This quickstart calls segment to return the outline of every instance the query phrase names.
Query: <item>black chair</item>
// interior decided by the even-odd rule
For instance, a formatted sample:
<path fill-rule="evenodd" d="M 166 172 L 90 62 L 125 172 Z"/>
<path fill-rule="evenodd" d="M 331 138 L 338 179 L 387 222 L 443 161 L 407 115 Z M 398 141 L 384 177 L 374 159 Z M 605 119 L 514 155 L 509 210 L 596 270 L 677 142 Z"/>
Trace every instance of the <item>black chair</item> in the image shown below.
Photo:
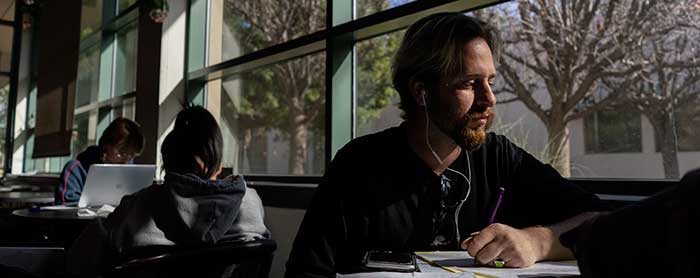
<path fill-rule="evenodd" d="M 268 277 L 273 257 L 273 253 L 277 246 L 275 240 L 259 240 L 246 242 L 225 242 L 214 245 L 194 246 L 150 246 L 138 248 L 129 251 L 122 263 L 117 265 L 108 272 L 103 274 L 103 277 L 126 277 L 130 278 L 145 277 L 220 277 L 224 278 L 233 277 Z"/>

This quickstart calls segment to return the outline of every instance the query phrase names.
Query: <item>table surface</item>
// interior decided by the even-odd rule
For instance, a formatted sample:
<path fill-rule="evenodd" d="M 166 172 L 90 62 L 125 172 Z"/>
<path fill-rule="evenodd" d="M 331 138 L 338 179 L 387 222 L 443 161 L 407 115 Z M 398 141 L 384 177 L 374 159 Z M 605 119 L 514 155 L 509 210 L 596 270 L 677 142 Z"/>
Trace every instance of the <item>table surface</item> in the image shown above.
<path fill-rule="evenodd" d="M 411 277 L 454 278 L 458 277 L 463 278 L 471 277 L 480 278 L 552 277 L 578 277 L 580 273 L 575 261 L 551 261 L 539 262 L 527 268 L 509 268 L 473 267 L 473 259 L 466 251 L 443 251 L 441 252 L 416 252 L 416 254 L 442 266 L 445 266 L 455 272 L 452 272 L 440 267 L 431 265 L 423 260 L 417 260 L 421 272 L 411 273 L 383 272 L 374 272 L 343 275 L 338 274 L 337 278 L 356 278 L 393 277 Z"/>
<path fill-rule="evenodd" d="M 44 209 L 40 208 L 39 210 L 27 209 L 21 209 L 15 210 L 11 213 L 15 216 L 32 219 L 39 220 L 45 220 L 52 221 L 50 220 L 63 221 L 90 221 L 100 217 L 106 217 L 104 216 L 98 216 L 94 215 L 90 216 L 79 216 L 78 213 L 79 208 L 75 207 L 70 208 L 54 209 Z M 92 210 L 96 210 L 100 207 L 91 207 Z"/>

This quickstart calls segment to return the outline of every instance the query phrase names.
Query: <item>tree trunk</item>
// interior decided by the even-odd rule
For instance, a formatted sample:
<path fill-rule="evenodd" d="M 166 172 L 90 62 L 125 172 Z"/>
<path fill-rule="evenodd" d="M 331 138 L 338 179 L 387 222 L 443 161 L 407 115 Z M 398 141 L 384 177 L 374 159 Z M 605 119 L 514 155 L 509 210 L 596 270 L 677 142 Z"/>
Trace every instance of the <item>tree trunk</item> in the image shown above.
<path fill-rule="evenodd" d="M 251 130 L 247 128 L 245 129 L 237 130 L 236 133 L 238 140 L 238 144 L 239 146 L 237 152 L 238 152 L 237 159 L 238 160 L 236 166 L 238 167 L 233 169 L 233 174 L 245 170 L 244 166 L 246 162 L 250 160 L 247 156 L 248 154 L 248 150 L 250 146 L 251 136 Z"/>
<path fill-rule="evenodd" d="M 304 168 L 304 164 L 306 160 L 307 152 L 307 144 L 308 130 L 307 125 L 304 120 L 305 116 L 304 111 L 298 108 L 298 106 L 292 105 L 290 109 L 289 133 L 290 137 L 289 146 L 289 173 L 295 175 L 301 175 L 305 173 Z"/>
<path fill-rule="evenodd" d="M 653 117 L 648 116 L 653 126 L 656 133 L 656 139 L 659 140 L 659 146 L 662 156 L 662 161 L 665 177 L 668 178 L 675 179 L 680 177 L 676 137 L 674 131 L 674 123 L 672 113 L 655 113 Z"/>
<path fill-rule="evenodd" d="M 547 125 L 548 137 L 548 142 L 546 147 L 545 145 L 545 153 L 546 157 L 540 159 L 545 163 L 550 163 L 563 177 L 571 177 L 570 157 L 569 134 L 569 130 L 565 123 L 555 123 Z"/>

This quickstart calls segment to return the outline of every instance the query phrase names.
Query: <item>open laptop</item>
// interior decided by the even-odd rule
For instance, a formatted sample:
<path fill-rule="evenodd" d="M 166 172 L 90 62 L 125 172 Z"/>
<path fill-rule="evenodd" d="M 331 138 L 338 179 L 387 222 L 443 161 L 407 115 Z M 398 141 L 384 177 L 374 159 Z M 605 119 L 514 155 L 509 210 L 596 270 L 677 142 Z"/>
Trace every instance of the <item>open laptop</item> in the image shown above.
<path fill-rule="evenodd" d="M 123 196 L 132 194 L 152 184 L 156 173 L 156 166 L 151 164 L 146 165 L 124 164 L 95 164 L 90 167 L 80 199 L 78 203 L 78 207 L 89 207 L 107 205 L 117 206 Z"/>

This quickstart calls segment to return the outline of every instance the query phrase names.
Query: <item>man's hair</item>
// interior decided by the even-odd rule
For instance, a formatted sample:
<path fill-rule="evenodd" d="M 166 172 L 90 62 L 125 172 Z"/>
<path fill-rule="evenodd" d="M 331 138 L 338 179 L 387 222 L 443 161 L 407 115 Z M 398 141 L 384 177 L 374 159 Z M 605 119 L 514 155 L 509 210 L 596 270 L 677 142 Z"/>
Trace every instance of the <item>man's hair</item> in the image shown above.
<path fill-rule="evenodd" d="M 416 103 L 411 94 L 411 83 L 422 82 L 426 88 L 433 89 L 437 88 L 437 82 L 443 78 L 449 81 L 464 71 L 464 47 L 466 43 L 476 38 L 484 39 L 496 58 L 500 48 L 500 40 L 497 31 L 484 22 L 476 18 L 459 13 L 438 13 L 423 18 L 411 25 L 406 32 L 394 59 L 392 68 L 393 84 L 400 97 L 400 107 L 404 113 L 401 117 L 408 118 L 416 112 Z"/>
<path fill-rule="evenodd" d="M 175 123 L 174 129 L 167 135 L 161 147 L 161 151 L 163 162 L 162 168 L 167 172 L 184 173 L 191 173 L 205 179 L 212 177 L 217 171 L 222 162 L 223 142 L 222 134 L 219 126 L 212 114 L 204 108 L 200 106 L 192 106 L 185 109 L 178 113 Z M 199 158 L 204 165 L 204 169 L 201 169 L 197 162 L 196 158 Z"/>
<path fill-rule="evenodd" d="M 118 150 L 132 152 L 139 155 L 142 151 L 144 146 L 144 136 L 139 125 L 133 121 L 125 118 L 117 118 L 106 128 L 98 141 L 98 145 L 103 149 L 107 147 L 115 148 Z"/>

